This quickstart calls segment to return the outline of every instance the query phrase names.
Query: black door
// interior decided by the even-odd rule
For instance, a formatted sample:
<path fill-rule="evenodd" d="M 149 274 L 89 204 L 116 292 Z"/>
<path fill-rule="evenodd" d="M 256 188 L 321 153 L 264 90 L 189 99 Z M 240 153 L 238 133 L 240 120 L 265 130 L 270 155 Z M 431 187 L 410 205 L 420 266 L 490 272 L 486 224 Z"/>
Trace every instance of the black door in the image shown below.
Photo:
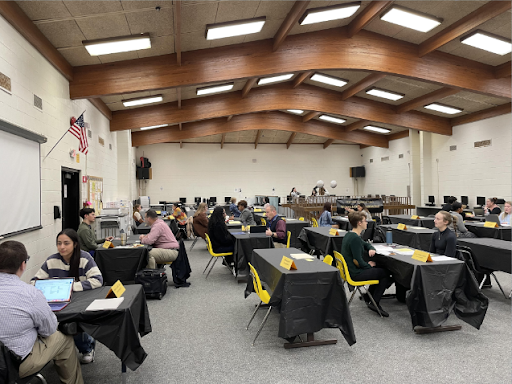
<path fill-rule="evenodd" d="M 71 228 L 77 231 L 79 224 L 80 196 L 80 172 L 77 170 L 62 168 L 61 175 L 62 190 L 61 194 L 62 196 L 62 229 Z"/>

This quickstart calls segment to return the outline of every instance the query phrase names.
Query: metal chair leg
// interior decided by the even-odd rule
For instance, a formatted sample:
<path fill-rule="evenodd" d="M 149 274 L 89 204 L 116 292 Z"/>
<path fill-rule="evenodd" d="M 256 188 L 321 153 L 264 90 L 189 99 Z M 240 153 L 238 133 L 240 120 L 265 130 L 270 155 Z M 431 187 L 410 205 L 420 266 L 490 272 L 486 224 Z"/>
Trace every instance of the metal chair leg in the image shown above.
<path fill-rule="evenodd" d="M 505 298 L 507 298 L 507 296 L 504 291 L 494 272 L 490 274 L 494 277 L 494 278 L 500 289 Z"/>
<path fill-rule="evenodd" d="M 42 384 L 47 384 L 47 382 L 45 378 L 43 377 L 41 373 L 39 373 L 34 376 L 36 377 L 40 380 Z"/>
<path fill-rule="evenodd" d="M 270 313 L 272 309 L 272 307 L 269 307 L 269 309 L 266 314 L 259 328 L 254 340 L 252 344 L 254 347 L 255 342 L 259 335 L 268 318 Z"/>
<path fill-rule="evenodd" d="M 251 318 L 246 328 L 247 331 L 249 328 L 249 326 L 254 318 L 256 314 L 262 303 L 262 301 L 260 301 L 256 307 L 254 312 L 253 313 Z"/>
<path fill-rule="evenodd" d="M 205 268 L 205 271 L 204 269 L 203 274 L 205 273 L 212 260 L 215 258 L 212 256 L 207 265 Z"/>
<path fill-rule="evenodd" d="M 189 252 L 192 251 L 193 248 L 198 240 L 198 237 L 196 236 L 189 250 Z"/>
<path fill-rule="evenodd" d="M 213 257 L 215 258 L 214 262 L 209 270 L 207 275 L 206 278 L 207 279 L 213 268 L 216 263 L 216 262 L 218 258 L 219 257 Z"/>
<path fill-rule="evenodd" d="M 371 301 L 377 310 L 381 318 L 383 318 L 383 317 L 378 306 L 374 300 L 373 296 L 371 294 L 366 288 L 367 287 L 364 287 L 366 292 L 368 295 Z"/>
<path fill-rule="evenodd" d="M 358 289 L 354 289 L 348 303 L 348 305 L 350 305 L 352 301 L 357 290 Z"/>

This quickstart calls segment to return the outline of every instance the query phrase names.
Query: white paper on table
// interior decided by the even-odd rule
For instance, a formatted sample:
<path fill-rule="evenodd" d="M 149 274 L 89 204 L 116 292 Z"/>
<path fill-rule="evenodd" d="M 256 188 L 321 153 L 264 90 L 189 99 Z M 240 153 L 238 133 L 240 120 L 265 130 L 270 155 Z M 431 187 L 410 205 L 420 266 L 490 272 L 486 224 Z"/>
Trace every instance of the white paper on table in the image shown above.
<path fill-rule="evenodd" d="M 431 256 L 432 260 L 435 261 L 453 261 L 454 259 L 454 258 L 442 255 L 440 256 Z"/>
<path fill-rule="evenodd" d="M 310 255 L 304 253 L 301 253 L 297 254 L 290 254 L 291 257 L 295 259 L 314 259 L 314 257 Z"/>
<path fill-rule="evenodd" d="M 99 299 L 94 300 L 86 309 L 86 311 L 112 310 L 114 310 L 118 308 L 120 304 L 124 301 L 124 297 L 119 298 Z"/>
<path fill-rule="evenodd" d="M 346 231 L 341 229 L 337 229 L 338 234 L 341 234 L 346 232 Z"/>
<path fill-rule="evenodd" d="M 389 251 L 381 251 L 383 250 L 377 252 L 381 255 L 383 255 L 387 256 L 391 255 L 391 252 Z"/>
<path fill-rule="evenodd" d="M 392 247 L 383 245 L 373 244 L 373 246 L 376 250 L 378 253 L 387 252 L 392 252 L 395 250 Z"/>
<path fill-rule="evenodd" d="M 402 255 L 411 256 L 414 254 L 414 250 L 409 250 L 407 251 L 394 251 L 397 253 Z"/>

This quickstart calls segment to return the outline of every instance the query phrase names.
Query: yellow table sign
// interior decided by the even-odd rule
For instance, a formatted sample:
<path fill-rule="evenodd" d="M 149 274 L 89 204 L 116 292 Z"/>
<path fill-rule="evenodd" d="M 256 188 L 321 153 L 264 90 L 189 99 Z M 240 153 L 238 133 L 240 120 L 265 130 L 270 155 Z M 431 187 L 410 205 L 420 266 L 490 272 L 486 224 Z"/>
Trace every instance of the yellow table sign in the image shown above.
<path fill-rule="evenodd" d="M 262 209 L 261 209 L 257 208 L 259 209 L 254 209 L 254 212 L 262 212 Z"/>
<path fill-rule="evenodd" d="M 484 227 L 489 228 L 497 228 L 499 226 L 498 223 L 493 222 L 489 221 L 487 221 L 484 223 Z"/>
<path fill-rule="evenodd" d="M 283 256 L 280 266 L 288 270 L 297 270 L 297 268 L 293 260 L 285 256 Z"/>
<path fill-rule="evenodd" d="M 411 219 L 419 219 L 421 218 L 417 215 L 413 215 L 412 214 Z"/>
<path fill-rule="evenodd" d="M 157 215 L 160 215 L 161 213 L 161 211 L 156 211 Z"/>
<path fill-rule="evenodd" d="M 402 230 L 406 230 L 407 228 L 405 224 L 401 223 L 399 223 L 397 227 L 397 229 Z"/>
<path fill-rule="evenodd" d="M 102 246 L 103 248 L 107 249 L 112 247 L 113 249 L 113 244 L 109 241 L 105 241 Z"/>
<path fill-rule="evenodd" d="M 117 297 L 117 298 L 121 297 L 126 290 L 126 289 L 120 281 L 118 280 L 110 289 L 106 297 L 107 298 L 112 298 Z"/>
<path fill-rule="evenodd" d="M 338 232 L 337 229 L 333 228 L 331 228 L 329 232 L 329 234 L 334 236 L 338 236 Z"/>
<path fill-rule="evenodd" d="M 419 260 L 417 261 L 427 262 L 427 261 L 431 262 L 433 261 L 429 253 L 427 252 L 421 251 L 419 250 L 415 250 L 414 255 L 413 253 L 412 259 Z"/>

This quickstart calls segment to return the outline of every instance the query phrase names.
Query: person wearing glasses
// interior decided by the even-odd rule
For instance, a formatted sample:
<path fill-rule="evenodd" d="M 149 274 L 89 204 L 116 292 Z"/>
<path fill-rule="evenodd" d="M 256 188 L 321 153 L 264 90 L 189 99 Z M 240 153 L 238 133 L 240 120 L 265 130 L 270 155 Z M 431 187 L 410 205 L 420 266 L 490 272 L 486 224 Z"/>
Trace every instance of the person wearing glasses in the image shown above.
<path fill-rule="evenodd" d="M 75 348 L 75 344 L 72 337 L 63 334 L 57 330 L 58 321 L 48 304 L 46 299 L 42 292 L 33 286 L 22 281 L 21 277 L 26 270 L 29 257 L 25 247 L 22 243 L 15 241 L 7 241 L 0 244 L 0 342 L 13 353 L 20 364 L 18 370 L 19 376 L 23 378 L 39 372 L 50 361 L 54 360 L 54 366 L 62 383 L 73 384 L 84 384 L 80 364 Z"/>

